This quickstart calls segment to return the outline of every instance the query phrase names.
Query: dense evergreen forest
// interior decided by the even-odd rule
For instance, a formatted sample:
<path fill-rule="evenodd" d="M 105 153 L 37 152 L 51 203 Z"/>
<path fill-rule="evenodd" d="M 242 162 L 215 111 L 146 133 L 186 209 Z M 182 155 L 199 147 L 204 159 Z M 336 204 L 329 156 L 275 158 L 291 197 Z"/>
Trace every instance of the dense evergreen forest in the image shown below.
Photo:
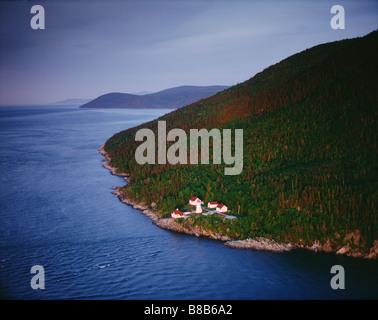
<path fill-rule="evenodd" d="M 157 203 L 155 209 L 167 217 L 173 209 L 184 207 L 192 195 L 200 197 L 204 202 L 217 201 L 226 204 L 239 219 L 231 220 L 203 216 L 189 221 L 193 224 L 199 224 L 236 239 L 241 239 L 260 236 L 273 239 L 279 242 L 292 242 L 310 245 L 316 241 L 323 243 L 330 240 L 336 243 L 341 242 L 347 234 L 355 230 L 360 230 L 361 240 L 358 245 L 362 250 L 371 247 L 374 240 L 378 240 L 377 227 L 378 217 L 376 205 L 377 191 L 377 153 L 378 51 L 378 30 L 363 37 L 319 45 L 294 55 L 264 70 L 245 82 L 236 85 L 215 95 L 174 111 L 155 120 L 116 134 L 106 142 L 105 149 L 111 158 L 111 165 L 118 168 L 120 172 L 130 173 L 130 183 L 122 189 L 131 199 L 148 204 Z M 157 120 L 166 120 L 168 130 L 181 127 L 189 134 L 190 128 L 244 129 L 244 166 L 241 175 L 230 176 L 224 175 L 224 165 L 180 165 L 138 165 L 134 158 L 136 148 L 142 143 L 134 141 L 136 130 L 143 128 L 149 128 L 157 132 Z"/>

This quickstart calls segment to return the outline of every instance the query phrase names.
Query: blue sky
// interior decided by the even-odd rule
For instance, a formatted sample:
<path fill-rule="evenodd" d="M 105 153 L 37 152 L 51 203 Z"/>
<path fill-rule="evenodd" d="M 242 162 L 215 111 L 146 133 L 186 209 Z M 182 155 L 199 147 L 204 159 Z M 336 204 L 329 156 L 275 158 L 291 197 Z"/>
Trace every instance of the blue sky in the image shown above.
<path fill-rule="evenodd" d="M 72 1 L 29 1 L 0 1 L 0 105 L 49 103 L 70 98 L 93 98 L 109 92 L 122 92 L 157 91 L 181 85 L 232 85 L 247 80 L 265 68 L 293 54 L 322 43 L 365 35 L 378 28 L 378 1 L 235 1 L 218 0 L 180 1 L 169 0 L 141 1 L 92 1 L 88 0 Z M 30 25 L 31 16 L 30 9 L 35 4 L 41 4 L 45 10 L 46 30 L 33 30 Z M 335 30 L 330 27 L 331 14 L 329 9 L 336 4 L 344 5 L 345 13 L 345 30 Z"/>

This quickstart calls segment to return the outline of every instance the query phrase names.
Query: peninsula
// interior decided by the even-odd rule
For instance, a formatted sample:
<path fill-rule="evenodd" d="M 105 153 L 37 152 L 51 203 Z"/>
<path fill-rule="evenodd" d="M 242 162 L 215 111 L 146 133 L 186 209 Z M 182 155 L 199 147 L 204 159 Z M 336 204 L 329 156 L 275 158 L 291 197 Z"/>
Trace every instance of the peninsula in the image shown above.
<path fill-rule="evenodd" d="M 108 168 L 113 168 L 113 173 L 127 175 L 127 185 L 116 188 L 114 192 L 124 202 L 138 208 L 151 217 L 159 227 L 228 241 L 227 245 L 240 248 L 276 248 L 278 252 L 298 247 L 337 253 L 357 257 L 376 258 L 378 254 L 378 218 L 376 195 L 378 189 L 377 164 L 377 143 L 378 59 L 378 30 L 363 37 L 322 44 L 301 52 L 267 68 L 250 79 L 214 95 L 173 111 L 155 120 L 116 134 L 107 141 L 101 149 L 106 158 Z M 168 130 L 178 127 L 188 133 L 190 129 L 213 128 L 243 129 L 244 141 L 243 171 L 238 175 L 223 176 L 225 164 L 138 164 L 135 160 L 135 152 L 139 144 L 135 139 L 135 134 L 141 127 L 157 132 L 159 121 L 166 121 Z M 235 219 L 225 219 L 217 215 L 171 219 L 171 212 L 176 209 L 184 213 L 189 198 L 199 196 L 204 202 L 217 201 L 226 205 Z"/>

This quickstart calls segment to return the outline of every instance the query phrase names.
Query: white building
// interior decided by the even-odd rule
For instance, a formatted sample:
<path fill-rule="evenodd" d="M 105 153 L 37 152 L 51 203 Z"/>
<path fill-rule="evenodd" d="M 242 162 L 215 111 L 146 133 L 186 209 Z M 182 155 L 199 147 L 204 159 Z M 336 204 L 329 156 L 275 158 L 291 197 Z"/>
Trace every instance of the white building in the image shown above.
<path fill-rule="evenodd" d="M 214 201 L 216 202 L 208 202 L 208 208 L 216 208 L 218 204 L 218 202 Z"/>
<path fill-rule="evenodd" d="M 180 218 L 184 218 L 185 217 L 183 212 L 179 211 L 177 207 L 176 210 L 172 212 L 171 213 L 171 217 L 174 219 Z"/>
<path fill-rule="evenodd" d="M 202 210 L 201 203 L 197 203 L 196 208 L 196 214 L 201 214 L 202 212 Z"/>
<path fill-rule="evenodd" d="M 225 205 L 221 204 L 218 204 L 216 207 L 216 211 L 219 213 L 226 213 L 228 209 Z"/>
<path fill-rule="evenodd" d="M 203 204 L 203 202 L 198 197 L 194 197 L 194 196 L 190 198 L 189 201 L 189 205 L 196 206 L 199 202 L 199 204 Z"/>

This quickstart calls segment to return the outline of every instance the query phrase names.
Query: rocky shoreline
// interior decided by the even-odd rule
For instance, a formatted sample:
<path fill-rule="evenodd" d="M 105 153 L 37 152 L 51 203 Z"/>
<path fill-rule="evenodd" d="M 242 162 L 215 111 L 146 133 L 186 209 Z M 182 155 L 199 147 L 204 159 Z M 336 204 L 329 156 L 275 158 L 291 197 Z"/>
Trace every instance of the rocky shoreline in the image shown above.
<path fill-rule="evenodd" d="M 302 248 L 314 251 L 332 252 L 353 257 L 358 257 L 370 259 L 378 259 L 378 242 L 376 239 L 373 246 L 368 253 L 364 253 L 357 249 L 353 249 L 353 246 L 358 246 L 360 237 L 358 230 L 347 235 L 343 240 L 347 243 L 343 246 L 337 246 L 335 242 L 331 240 L 327 240 L 323 245 L 316 241 L 312 246 L 305 246 L 300 244 L 286 243 L 278 243 L 273 240 L 260 237 L 254 239 L 234 240 L 226 236 L 203 229 L 197 226 L 194 228 L 187 224 L 181 224 L 170 218 L 162 218 L 161 215 L 153 211 L 155 204 L 153 203 L 149 206 L 143 203 L 139 203 L 130 199 L 122 192 L 121 187 L 114 186 L 112 193 L 118 197 L 120 201 L 140 211 L 149 218 L 158 226 L 165 229 L 196 236 L 201 236 L 216 240 L 225 241 L 224 245 L 231 248 L 261 250 L 276 252 L 286 252 L 295 249 Z M 105 157 L 101 160 L 104 162 L 103 167 L 110 170 L 111 174 L 124 177 L 126 182 L 129 182 L 129 174 L 118 172 L 117 168 L 112 167 L 109 163 L 111 159 L 104 149 L 104 144 L 99 148 L 99 152 Z"/>
<path fill-rule="evenodd" d="M 280 252 L 289 251 L 298 247 L 290 243 L 286 244 L 284 244 L 278 243 L 273 240 L 260 237 L 255 239 L 236 240 L 232 240 L 225 243 L 225 246 L 241 249 L 267 250 L 275 252 Z"/>
<path fill-rule="evenodd" d="M 103 145 L 97 150 L 105 157 L 100 161 L 104 162 L 103 165 L 103 167 L 109 170 L 110 170 L 111 174 L 119 176 L 128 177 L 129 177 L 129 174 L 127 173 L 120 173 L 117 168 L 110 166 L 109 162 L 110 162 L 111 159 L 104 149 L 104 145 Z M 127 180 L 126 178 L 125 180 Z"/>

